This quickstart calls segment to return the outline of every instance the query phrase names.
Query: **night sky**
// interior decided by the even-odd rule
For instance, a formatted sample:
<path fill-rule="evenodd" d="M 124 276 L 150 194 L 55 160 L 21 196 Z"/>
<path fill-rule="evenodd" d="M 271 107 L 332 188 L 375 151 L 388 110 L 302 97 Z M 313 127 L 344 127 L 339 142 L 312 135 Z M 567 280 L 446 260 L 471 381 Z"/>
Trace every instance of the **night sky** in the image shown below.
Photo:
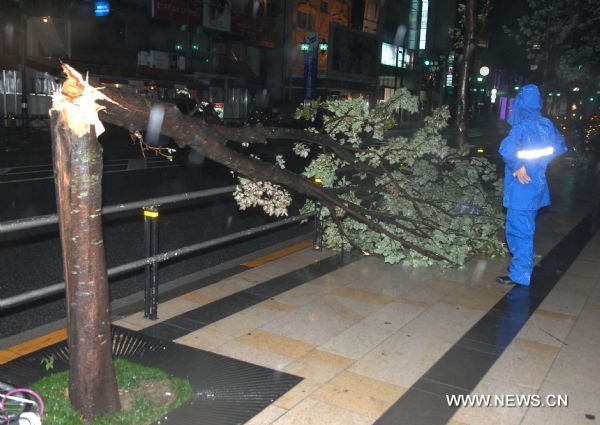
<path fill-rule="evenodd" d="M 517 18 L 529 12 L 526 1 L 492 1 L 492 10 L 489 17 L 488 27 L 486 31 L 489 37 L 489 49 L 479 49 L 479 54 L 490 62 L 491 66 L 498 67 L 507 71 L 513 71 L 527 75 L 529 72 L 529 65 L 522 47 L 519 46 L 505 34 L 502 27 L 505 25 L 512 29 L 518 28 Z"/>

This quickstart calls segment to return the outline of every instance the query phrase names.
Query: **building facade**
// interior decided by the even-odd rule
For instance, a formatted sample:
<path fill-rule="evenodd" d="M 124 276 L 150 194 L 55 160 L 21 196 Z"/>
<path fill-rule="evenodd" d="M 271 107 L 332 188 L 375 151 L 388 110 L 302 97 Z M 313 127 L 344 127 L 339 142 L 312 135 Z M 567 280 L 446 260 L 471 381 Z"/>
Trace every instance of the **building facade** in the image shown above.
<path fill-rule="evenodd" d="M 451 44 L 447 30 L 454 22 L 456 1 L 437 0 L 99 0 L 24 0 L 20 7 L 3 14 L 0 19 L 3 79 L 1 85 L 3 116 L 10 112 L 18 114 L 24 106 L 32 114 L 47 111 L 51 84 L 59 74 L 59 60 L 64 60 L 98 81 L 131 90 L 154 99 L 174 100 L 180 103 L 203 101 L 217 104 L 224 119 L 232 123 L 245 121 L 252 109 L 263 109 L 271 105 L 285 105 L 290 109 L 297 107 L 304 99 L 363 96 L 371 102 L 386 98 L 398 87 L 406 87 L 426 105 L 437 105 L 442 100 L 450 64 L 448 60 Z M 29 93 L 23 100 L 20 96 L 23 91 Z M 433 65 L 424 66 L 426 59 Z M 27 70 L 22 80 L 23 68 Z"/>

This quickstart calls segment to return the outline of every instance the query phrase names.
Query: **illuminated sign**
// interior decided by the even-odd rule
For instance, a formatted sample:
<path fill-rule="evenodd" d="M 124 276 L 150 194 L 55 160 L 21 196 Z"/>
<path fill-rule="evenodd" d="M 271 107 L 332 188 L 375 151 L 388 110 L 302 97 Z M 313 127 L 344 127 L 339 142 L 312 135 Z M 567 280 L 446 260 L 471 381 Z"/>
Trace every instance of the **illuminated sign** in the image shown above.
<path fill-rule="evenodd" d="M 486 66 L 482 66 L 479 71 L 480 75 L 484 77 L 490 74 L 490 68 Z"/>
<path fill-rule="evenodd" d="M 109 1 L 105 0 L 96 0 L 95 3 L 94 11 L 94 15 L 99 17 L 103 16 L 107 16 L 110 12 L 110 5 Z"/>
<path fill-rule="evenodd" d="M 395 67 L 399 67 L 406 68 L 410 62 L 411 58 L 409 53 L 403 54 L 403 48 L 385 42 L 382 43 L 381 58 L 381 64 L 390 66 Z"/>

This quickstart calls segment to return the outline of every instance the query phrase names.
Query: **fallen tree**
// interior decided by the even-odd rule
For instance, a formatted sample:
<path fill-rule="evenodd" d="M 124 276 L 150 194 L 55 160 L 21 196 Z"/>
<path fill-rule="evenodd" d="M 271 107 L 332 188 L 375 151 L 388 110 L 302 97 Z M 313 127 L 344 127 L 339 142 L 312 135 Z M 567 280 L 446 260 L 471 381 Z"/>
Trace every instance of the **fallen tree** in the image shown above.
<path fill-rule="evenodd" d="M 189 146 L 238 173 L 240 181 L 235 197 L 241 209 L 260 206 L 270 215 L 285 215 L 292 198 L 286 188 L 308 195 L 303 209 L 312 211 L 320 204 L 319 215 L 324 224 L 324 242 L 331 248 L 353 247 L 385 258 L 389 262 L 402 262 L 412 265 L 460 265 L 477 252 L 492 255 L 503 253 L 503 246 L 497 236 L 502 223 L 497 180 L 493 166 L 482 158 L 469 158 L 466 153 L 449 148 L 440 133 L 449 117 L 447 109 L 438 109 L 412 137 L 384 137 L 384 131 L 393 123 L 392 112 L 400 107 L 412 111 L 416 110 L 416 99 L 401 89 L 393 98 L 370 109 L 363 99 L 314 102 L 297 113 L 314 123 L 322 115 L 322 126 L 305 131 L 281 128 L 251 127 L 233 128 L 206 122 L 182 113 L 174 105 L 162 104 L 160 132 L 174 139 L 179 147 Z M 93 87 L 73 68 L 63 65 L 67 79 L 55 94 L 51 114 L 55 176 L 67 297 L 68 340 L 71 360 L 69 398 L 86 420 L 102 415 L 111 415 L 120 408 L 111 356 L 108 291 L 101 222 L 102 151 L 96 136 L 103 131 L 101 120 L 129 129 L 144 150 L 150 149 L 166 155 L 160 147 L 152 147 L 143 140 L 142 131 L 147 126 L 153 106 L 148 100 L 109 88 Z M 293 153 L 311 160 L 302 175 L 285 170 L 285 159 L 279 156 L 273 164 L 230 148 L 229 143 L 264 143 L 276 141 L 293 143 Z"/>
<path fill-rule="evenodd" d="M 165 104 L 161 133 L 173 139 L 179 147 L 189 146 L 200 151 L 207 157 L 238 173 L 241 178 L 236 198 L 242 208 L 260 204 L 271 215 L 283 215 L 291 197 L 285 188 L 307 195 L 310 200 L 306 208 L 312 208 L 314 201 L 323 205 L 322 215 L 325 222 L 325 241 L 328 247 L 352 246 L 371 254 L 382 255 L 389 262 L 403 262 L 414 265 L 440 264 L 461 265 L 476 252 L 491 255 L 503 253 L 503 245 L 498 239 L 498 231 L 502 224 L 497 177 L 493 166 L 483 158 L 470 158 L 464 152 L 449 148 L 440 133 L 448 118 L 447 108 L 439 109 L 412 138 L 392 137 L 384 140 L 384 131 L 391 126 L 392 111 L 398 108 L 416 111 L 416 99 L 402 88 L 389 100 L 369 109 L 363 99 L 314 102 L 298 114 L 316 123 L 317 115 L 323 114 L 323 128 L 307 130 L 263 127 L 231 127 L 205 122 L 195 117 L 181 113 L 175 105 Z M 98 88 L 99 119 L 135 132 L 146 128 L 152 107 L 150 100 L 110 87 Z M 291 143 L 299 156 L 315 156 L 302 175 L 288 171 L 280 161 L 269 163 L 231 148 L 231 143 Z M 65 67 L 69 79 L 83 81 L 74 70 Z M 315 183 L 314 178 L 321 180 L 323 185 Z"/>

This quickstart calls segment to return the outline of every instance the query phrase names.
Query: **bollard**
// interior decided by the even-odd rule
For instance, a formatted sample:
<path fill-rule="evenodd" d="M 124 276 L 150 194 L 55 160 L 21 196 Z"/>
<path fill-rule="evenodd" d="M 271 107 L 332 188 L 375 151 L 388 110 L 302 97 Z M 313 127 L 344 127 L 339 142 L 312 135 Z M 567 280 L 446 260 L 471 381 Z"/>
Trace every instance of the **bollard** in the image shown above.
<path fill-rule="evenodd" d="M 313 250 L 318 251 L 322 251 L 323 247 L 323 229 L 321 217 L 321 211 L 322 207 L 320 207 L 315 215 L 315 229 L 313 243 Z"/>
<path fill-rule="evenodd" d="M 154 262 L 145 266 L 145 283 L 144 306 L 144 317 L 154 320 L 158 319 L 157 318 L 158 290 L 158 280 L 157 278 L 158 264 Z M 146 258 L 150 258 L 158 253 L 158 220 L 159 214 L 155 207 L 151 207 L 143 209 L 144 219 L 145 254 Z"/>

